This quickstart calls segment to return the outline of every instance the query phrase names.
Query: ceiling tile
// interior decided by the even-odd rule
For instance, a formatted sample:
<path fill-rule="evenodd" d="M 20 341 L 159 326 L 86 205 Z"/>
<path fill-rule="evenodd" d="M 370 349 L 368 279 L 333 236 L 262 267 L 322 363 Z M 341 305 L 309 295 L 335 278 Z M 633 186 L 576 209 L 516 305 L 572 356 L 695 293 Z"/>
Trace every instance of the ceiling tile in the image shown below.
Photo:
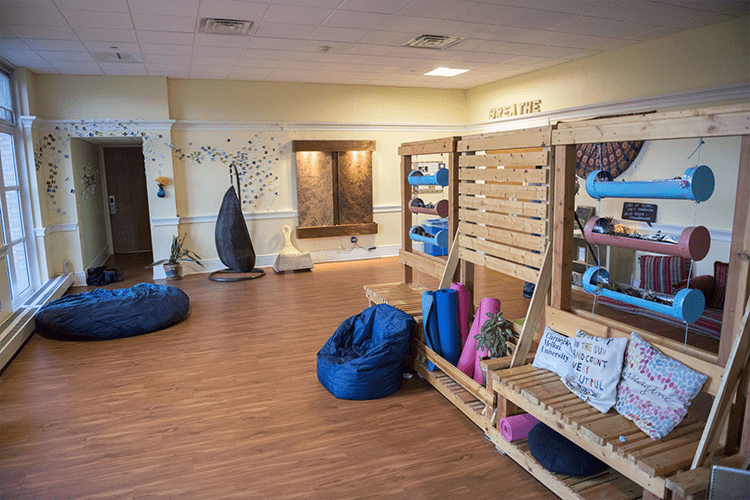
<path fill-rule="evenodd" d="M 346 42 L 328 41 L 324 44 L 317 40 L 307 39 L 309 40 L 300 41 L 296 50 L 306 52 L 320 52 L 321 45 L 328 47 L 331 54 L 338 54 L 347 52 L 352 47 L 356 46 L 356 43 Z"/>
<path fill-rule="evenodd" d="M 279 50 L 293 50 L 299 47 L 302 42 L 298 39 L 267 38 L 263 37 L 253 36 L 248 42 L 245 48 Z"/>
<path fill-rule="evenodd" d="M 256 31 L 254 36 L 263 37 L 278 38 L 301 39 L 305 39 L 315 30 L 315 26 L 309 26 L 289 24 L 261 22 Z"/>
<path fill-rule="evenodd" d="M 369 32 L 367 30 L 343 28 L 320 26 L 313 31 L 314 32 L 307 37 L 310 40 L 330 41 L 335 42 L 355 42 Z"/>
<path fill-rule="evenodd" d="M 679 7 L 680 6 L 635 0 L 624 1 L 598 8 L 590 13 L 591 16 L 630 22 L 641 22 L 645 20 L 650 24 L 683 29 L 692 29 L 702 26 L 730 20 L 731 17 L 723 14 L 703 12 L 699 17 L 695 9 Z"/>
<path fill-rule="evenodd" d="M 466 51 L 481 52 L 488 51 L 500 45 L 501 42 L 495 41 L 476 39 L 468 39 L 460 42 L 454 46 L 444 50 L 450 51 L 457 50 Z"/>
<path fill-rule="evenodd" d="M 0 50 L 4 49 L 7 50 L 31 50 L 29 46 L 22 40 L 17 38 L 13 39 L 4 38 L 0 38 Z"/>
<path fill-rule="evenodd" d="M 457 16 L 457 20 L 484 23 L 491 19 L 494 24 L 519 28 L 544 29 L 576 18 L 577 16 L 571 14 L 536 10 L 525 8 L 502 5 L 479 4 L 463 12 Z"/>
<path fill-rule="evenodd" d="M 12 63 L 18 66 L 25 66 L 25 62 L 33 62 L 46 63 L 46 61 L 34 51 L 30 50 L 4 49 L 2 51 L 2 56 Z"/>
<path fill-rule="evenodd" d="M 233 57 L 222 57 L 196 56 L 192 56 L 191 61 L 191 67 L 194 66 L 234 66 L 236 62 L 237 58 Z"/>
<path fill-rule="evenodd" d="M 186 71 L 189 67 L 191 62 L 191 56 L 168 54 L 144 54 L 143 61 L 146 65 L 150 66 L 158 64 L 179 67 L 183 67 Z"/>
<path fill-rule="evenodd" d="M 272 2 L 278 4 L 292 5 L 296 5 L 313 7 L 328 8 L 333 9 L 339 6 L 342 0 L 276 0 Z M 269 0 L 265 3 L 270 3 L 270 0 Z"/>
<path fill-rule="evenodd" d="M 99 65 L 106 75 L 121 76 L 147 76 L 147 71 L 145 65 L 141 63 L 99 63 Z"/>
<path fill-rule="evenodd" d="M 13 8 L 32 9 L 56 9 L 54 2 L 51 0 L 3 0 L 3 2 L 0 6 L 0 10 Z"/>
<path fill-rule="evenodd" d="M 148 76 L 167 76 L 173 78 L 189 78 L 189 70 L 185 67 L 160 64 L 155 65 L 145 64 Z"/>
<path fill-rule="evenodd" d="M 129 13 L 84 11 L 76 10 L 64 10 L 63 13 L 71 26 L 79 26 L 97 28 L 108 28 L 131 29 L 134 27 Z"/>
<path fill-rule="evenodd" d="M 1 10 L 4 24 L 29 25 L 58 26 L 67 26 L 68 24 L 66 20 L 60 12 L 56 9 L 47 9 L 7 8 L 2 5 Z"/>
<path fill-rule="evenodd" d="M 263 18 L 263 22 L 270 22 L 292 24 L 317 25 L 323 22 L 333 11 L 329 9 L 310 7 L 272 4 L 268 8 Z"/>
<path fill-rule="evenodd" d="M 477 5 L 477 2 L 456 0 L 416 0 L 397 13 L 400 15 L 419 17 L 427 17 L 443 19 L 452 19 L 462 12 Z"/>
<path fill-rule="evenodd" d="M 231 67 L 221 67 L 207 66 L 205 67 L 199 67 L 191 68 L 189 72 L 190 78 L 203 79 L 226 79 L 229 75 L 231 71 Z"/>
<path fill-rule="evenodd" d="M 437 33 L 442 35 L 462 37 L 473 37 L 486 30 L 495 27 L 491 24 L 471 23 L 460 21 L 444 21 L 436 27 Z"/>
<path fill-rule="evenodd" d="M 305 78 L 311 71 L 303 71 L 291 69 L 274 69 L 271 73 L 268 78 L 273 81 L 293 81 Z"/>
<path fill-rule="evenodd" d="M 632 44 L 632 41 L 624 39 L 584 35 L 571 33 L 565 33 L 550 31 L 536 31 L 526 40 L 530 43 L 535 43 L 566 47 L 587 49 L 604 51 L 617 49 Z"/>
<path fill-rule="evenodd" d="M 240 80 L 261 81 L 266 79 L 271 72 L 271 68 L 234 68 L 231 72 L 227 78 L 235 80 Z"/>
<path fill-rule="evenodd" d="M 62 61 L 84 61 L 93 62 L 93 59 L 88 52 L 57 51 L 37 51 L 38 56 L 39 55 L 49 62 Z"/>
<path fill-rule="evenodd" d="M 201 0 L 128 0 L 131 12 L 135 13 L 167 15 L 197 16 L 198 12 L 198 6 Z"/>
<path fill-rule="evenodd" d="M 231 0 L 201 0 L 200 4 L 199 13 L 200 18 L 207 17 L 229 19 L 248 20 L 257 22 L 261 19 L 268 7 L 268 3 L 261 3 Z"/>
<path fill-rule="evenodd" d="M 82 42 L 90 52 L 110 52 L 114 51 L 123 52 L 130 54 L 134 54 L 141 51 L 140 47 L 137 43 L 117 42 Z"/>
<path fill-rule="evenodd" d="M 79 38 L 70 26 L 45 26 L 23 25 L 9 25 L 8 28 L 19 37 L 23 39 L 32 39 L 39 38 L 46 39 L 69 40 L 76 40 Z"/>
<path fill-rule="evenodd" d="M 507 64 L 513 64 L 529 66 L 540 67 L 544 67 L 562 63 L 567 61 L 562 59 L 540 57 L 530 56 L 517 56 L 507 60 Z"/>
<path fill-rule="evenodd" d="M 345 49 L 347 53 L 355 54 L 372 55 L 384 55 L 388 53 L 392 50 L 392 47 L 383 45 L 378 45 L 359 43 L 351 44 Z"/>
<path fill-rule="evenodd" d="M 154 54 L 177 55 L 191 55 L 192 51 L 192 45 L 181 45 L 161 44 L 141 43 L 140 45 L 142 54 Z"/>
<path fill-rule="evenodd" d="M 268 50 L 251 50 L 245 49 L 240 59 L 238 59 L 238 64 L 240 64 L 242 60 L 261 59 L 264 60 L 279 61 L 284 59 L 288 57 L 291 53 L 290 51 Z"/>
<path fill-rule="evenodd" d="M 36 50 L 63 51 L 86 51 L 87 49 L 83 43 L 79 41 L 67 40 L 63 41 L 59 40 L 45 40 L 36 39 L 32 40 L 27 40 L 27 44 L 31 49 Z"/>
<path fill-rule="evenodd" d="M 127 0 L 54 0 L 54 4 L 61 10 L 86 10 L 110 12 L 129 12 L 128 4 Z"/>
<path fill-rule="evenodd" d="M 377 31 L 373 30 L 359 39 L 358 43 L 363 44 L 383 45 L 394 46 L 399 46 L 407 42 L 411 37 L 407 34 L 397 32 Z"/>
<path fill-rule="evenodd" d="M 196 33 L 194 37 L 194 45 L 200 45 L 242 48 L 249 42 L 249 36 L 223 35 Z"/>
<path fill-rule="evenodd" d="M 750 15 L 750 3 L 746 0 L 725 0 L 708 2 L 704 0 L 659 0 L 659 3 L 665 3 L 672 4 L 704 11 L 717 12 L 740 17 Z"/>
<path fill-rule="evenodd" d="M 323 22 L 323 26 L 327 26 L 364 29 L 374 29 L 384 21 L 390 17 L 388 14 L 368 13 L 367 14 L 360 12 L 341 10 L 336 10 Z"/>
<path fill-rule="evenodd" d="M 247 58 L 243 57 L 238 59 L 236 63 L 235 68 L 273 68 L 278 66 L 283 60 L 276 58 L 268 58 L 264 59 L 256 58 Z"/>
<path fill-rule="evenodd" d="M 345 0 L 339 7 L 340 9 L 349 10 L 353 10 L 363 12 L 370 12 L 377 13 L 394 14 L 400 11 L 413 1 L 411 0 Z"/>
<path fill-rule="evenodd" d="M 612 1 L 598 0 L 558 0 L 554 1 L 548 2 L 539 8 L 545 10 L 580 15 L 584 15 L 589 14 L 597 9 L 616 3 Z"/>
<path fill-rule="evenodd" d="M 400 15 L 391 17 L 379 25 L 378 31 L 385 31 L 405 33 L 411 34 L 415 36 L 424 33 L 431 33 L 443 22 L 438 19 L 421 18 Z"/>
<path fill-rule="evenodd" d="M 96 63 L 78 62 L 57 62 L 51 65 L 63 74 L 71 74 L 92 75 L 103 74 L 102 70 Z"/>
<path fill-rule="evenodd" d="M 132 20 L 136 29 L 144 30 L 194 33 L 196 29 L 196 20 L 194 17 L 178 16 L 154 15 L 140 14 L 132 14 Z"/>
<path fill-rule="evenodd" d="M 171 32 L 155 31 L 137 30 L 137 36 L 140 43 L 157 44 L 177 44 L 192 45 L 194 37 L 194 34 Z"/>
<path fill-rule="evenodd" d="M 214 57 L 235 58 L 241 57 L 244 51 L 242 48 L 232 47 L 204 46 L 199 46 L 195 45 L 193 49 L 192 55 L 202 57 Z"/>
<path fill-rule="evenodd" d="M 641 42 L 672 35 L 680 32 L 677 28 L 660 27 L 655 28 L 655 29 L 637 34 L 627 38 Z"/>
<path fill-rule="evenodd" d="M 617 38 L 627 38 L 655 29 L 655 25 L 621 21 L 591 17 L 586 16 L 582 16 L 573 20 L 557 24 L 549 29 L 553 31 L 578 34 L 593 36 Z"/>
<path fill-rule="evenodd" d="M 131 29 L 109 29 L 85 27 L 74 27 L 75 32 L 81 40 L 88 41 L 124 42 L 136 42 L 138 41 L 135 30 Z"/>

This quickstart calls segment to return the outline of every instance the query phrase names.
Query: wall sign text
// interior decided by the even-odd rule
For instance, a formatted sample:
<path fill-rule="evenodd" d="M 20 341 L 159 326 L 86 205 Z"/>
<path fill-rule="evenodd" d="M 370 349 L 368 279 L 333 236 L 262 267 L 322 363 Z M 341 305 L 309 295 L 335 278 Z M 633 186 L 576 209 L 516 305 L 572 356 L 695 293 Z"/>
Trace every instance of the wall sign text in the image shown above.
<path fill-rule="evenodd" d="M 489 109 L 489 119 L 497 119 L 533 113 L 541 111 L 541 99 L 527 101 L 509 104 L 504 106 Z"/>

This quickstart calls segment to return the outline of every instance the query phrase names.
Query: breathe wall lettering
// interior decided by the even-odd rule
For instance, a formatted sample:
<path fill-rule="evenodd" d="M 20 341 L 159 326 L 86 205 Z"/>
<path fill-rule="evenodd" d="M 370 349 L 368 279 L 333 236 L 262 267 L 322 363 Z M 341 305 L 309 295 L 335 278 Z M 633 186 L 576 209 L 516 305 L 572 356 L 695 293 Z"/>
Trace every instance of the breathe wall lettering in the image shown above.
<path fill-rule="evenodd" d="M 541 99 L 527 101 L 515 103 L 489 109 L 489 119 L 496 119 L 541 112 Z"/>

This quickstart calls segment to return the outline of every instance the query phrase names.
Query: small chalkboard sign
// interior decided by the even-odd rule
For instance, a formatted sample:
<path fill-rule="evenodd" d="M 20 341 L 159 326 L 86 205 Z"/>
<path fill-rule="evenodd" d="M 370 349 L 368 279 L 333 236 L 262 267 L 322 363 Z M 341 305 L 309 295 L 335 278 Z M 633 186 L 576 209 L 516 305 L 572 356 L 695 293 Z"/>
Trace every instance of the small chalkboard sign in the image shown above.
<path fill-rule="evenodd" d="M 630 202 L 625 202 L 623 206 L 622 219 L 652 223 L 656 222 L 657 204 L 649 204 Z"/>

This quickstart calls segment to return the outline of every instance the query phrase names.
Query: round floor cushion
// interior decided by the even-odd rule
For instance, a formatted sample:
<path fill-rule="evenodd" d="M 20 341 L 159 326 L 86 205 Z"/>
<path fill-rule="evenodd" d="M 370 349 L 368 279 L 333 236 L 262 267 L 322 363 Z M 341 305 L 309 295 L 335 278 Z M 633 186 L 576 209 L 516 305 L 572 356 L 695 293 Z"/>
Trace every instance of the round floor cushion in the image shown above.
<path fill-rule="evenodd" d="M 188 295 L 178 288 L 170 286 L 141 283 L 130 288 L 116 289 L 98 289 L 88 292 L 64 296 L 43 306 L 35 315 L 36 327 L 40 333 L 58 336 L 77 337 L 100 340 L 114 339 L 144 334 L 165 328 L 178 322 L 187 314 L 190 304 Z"/>
<path fill-rule="evenodd" d="M 608 466 L 549 427 L 539 422 L 532 428 L 527 437 L 530 453 L 544 468 L 551 472 L 560 474 L 583 477 L 592 475 L 605 471 Z"/>

